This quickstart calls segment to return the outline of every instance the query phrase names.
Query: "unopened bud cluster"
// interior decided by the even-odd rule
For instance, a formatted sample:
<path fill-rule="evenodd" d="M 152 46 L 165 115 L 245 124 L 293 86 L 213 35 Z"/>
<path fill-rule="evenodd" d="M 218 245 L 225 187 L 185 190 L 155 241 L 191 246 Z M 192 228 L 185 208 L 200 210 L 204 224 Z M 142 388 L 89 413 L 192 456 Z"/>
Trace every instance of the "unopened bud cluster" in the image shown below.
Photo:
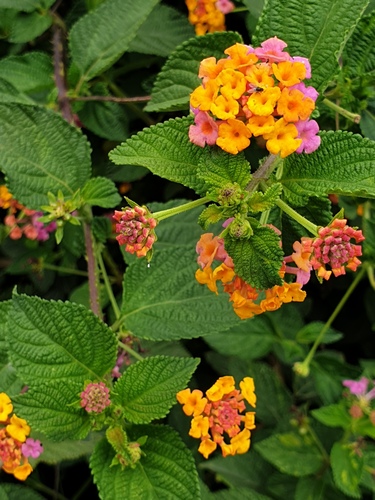
<path fill-rule="evenodd" d="M 84 391 L 82 391 L 80 395 L 81 399 L 80 405 L 89 413 L 101 413 L 110 405 L 109 390 L 103 382 L 97 383 L 89 383 L 86 387 Z"/>

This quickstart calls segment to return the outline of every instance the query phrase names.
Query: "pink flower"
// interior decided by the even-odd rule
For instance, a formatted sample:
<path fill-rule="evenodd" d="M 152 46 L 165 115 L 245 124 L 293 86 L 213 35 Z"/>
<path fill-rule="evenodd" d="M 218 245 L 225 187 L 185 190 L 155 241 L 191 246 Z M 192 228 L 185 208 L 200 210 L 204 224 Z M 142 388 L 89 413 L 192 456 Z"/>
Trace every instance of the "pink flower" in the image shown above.
<path fill-rule="evenodd" d="M 198 111 L 195 116 L 195 125 L 191 125 L 189 131 L 189 138 L 191 142 L 203 148 L 206 144 L 211 145 L 215 145 L 218 136 L 218 126 L 215 121 L 209 116 L 207 112 L 203 111 Z"/>
<path fill-rule="evenodd" d="M 215 4 L 216 8 L 222 12 L 223 14 L 227 14 L 233 11 L 235 7 L 235 5 L 229 0 L 217 0 Z"/>
<path fill-rule="evenodd" d="M 35 440 L 31 438 L 27 438 L 25 442 L 25 443 L 22 444 L 22 454 L 26 457 L 38 458 L 43 451 L 44 451 L 40 441 L 39 440 Z"/>
<path fill-rule="evenodd" d="M 296 153 L 305 153 L 309 154 L 315 151 L 319 147 L 321 142 L 321 138 L 317 134 L 319 131 L 319 127 L 318 123 L 314 120 L 300 120 L 294 123 L 298 131 L 298 138 L 302 139 L 302 143 L 296 151 Z"/>
<path fill-rule="evenodd" d="M 349 388 L 351 394 L 355 395 L 359 398 L 363 398 L 368 401 L 375 399 L 375 387 L 368 392 L 366 392 L 370 381 L 367 377 L 362 377 L 359 381 L 351 380 L 345 380 L 342 382 L 343 386 Z"/>
<path fill-rule="evenodd" d="M 288 88 L 291 90 L 295 89 L 300 91 L 305 95 L 303 96 L 311 98 L 314 102 L 316 101 L 319 94 L 315 88 L 311 86 L 306 87 L 306 85 L 302 82 L 299 83 Z"/>
<path fill-rule="evenodd" d="M 287 47 L 286 43 L 275 36 L 261 43 L 261 47 L 255 49 L 254 52 L 257 57 L 261 60 L 269 61 L 270 63 L 275 62 L 287 61 L 290 60 L 290 56 L 288 52 L 283 52 L 283 49 Z"/>

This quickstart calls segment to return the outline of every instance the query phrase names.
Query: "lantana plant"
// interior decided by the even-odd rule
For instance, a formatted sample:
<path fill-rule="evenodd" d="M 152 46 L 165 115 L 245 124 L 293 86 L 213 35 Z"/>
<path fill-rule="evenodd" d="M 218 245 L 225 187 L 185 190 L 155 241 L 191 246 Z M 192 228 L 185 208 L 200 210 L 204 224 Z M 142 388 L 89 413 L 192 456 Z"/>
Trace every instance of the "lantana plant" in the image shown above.
<path fill-rule="evenodd" d="M 0 1 L 0 176 L 0 282 L 0 497 L 96 498 L 104 500 L 231 498 L 364 498 L 375 490 L 373 440 L 375 436 L 373 322 L 375 239 L 374 208 L 375 137 L 374 132 L 375 14 L 367 0 L 268 0 L 255 5 L 251 1 L 193 0 L 172 3 L 155 0 L 85 0 L 70 8 L 68 1 Z"/>

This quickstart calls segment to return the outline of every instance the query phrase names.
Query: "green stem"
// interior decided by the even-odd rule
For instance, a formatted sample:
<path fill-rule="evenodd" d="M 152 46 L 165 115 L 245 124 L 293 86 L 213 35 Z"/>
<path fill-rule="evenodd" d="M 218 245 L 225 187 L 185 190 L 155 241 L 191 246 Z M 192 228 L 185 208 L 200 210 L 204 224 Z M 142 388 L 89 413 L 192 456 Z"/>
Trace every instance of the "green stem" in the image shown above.
<path fill-rule="evenodd" d="M 307 428 L 309 433 L 322 455 L 325 462 L 329 464 L 330 462 L 330 458 L 320 440 L 313 429 L 312 429 L 310 425 L 308 425 Z"/>
<path fill-rule="evenodd" d="M 42 269 L 50 270 L 59 272 L 67 274 L 75 275 L 79 276 L 88 277 L 88 273 L 87 272 L 74 269 L 61 266 L 54 265 L 49 263 L 44 262 L 40 264 L 40 265 Z"/>
<path fill-rule="evenodd" d="M 100 306 L 99 295 L 99 286 L 97 268 L 97 263 L 95 257 L 95 245 L 90 225 L 87 221 L 83 223 L 84 231 L 84 235 L 87 259 L 88 274 L 88 278 L 90 301 L 90 305 L 92 310 L 98 317 L 102 317 Z"/>
<path fill-rule="evenodd" d="M 124 350 L 139 361 L 143 361 L 144 359 L 141 355 L 125 344 L 123 342 L 119 341 L 118 340 L 118 345 Z"/>
<path fill-rule="evenodd" d="M 155 124 L 155 121 L 146 113 L 141 109 L 134 103 L 130 102 L 124 104 L 132 111 L 142 120 L 143 120 L 146 125 L 150 126 Z M 117 97 L 126 97 L 120 88 L 113 82 L 108 82 L 108 86 Z"/>
<path fill-rule="evenodd" d="M 344 306 L 348 299 L 355 289 L 359 282 L 367 271 L 367 265 L 363 264 L 362 268 L 357 274 L 355 278 L 338 304 L 328 320 L 323 327 L 305 359 L 300 363 L 296 363 L 296 371 L 302 375 L 307 375 L 309 372 L 309 366 L 313 358 L 318 347 L 321 343 L 326 333 L 329 329 L 336 318 Z"/>
<path fill-rule="evenodd" d="M 204 197 L 197 200 L 169 209 L 157 212 L 152 214 L 152 217 L 156 219 L 160 222 L 162 220 L 178 214 L 192 209 L 200 206 L 212 200 L 208 197 Z"/>
<path fill-rule="evenodd" d="M 368 278 L 371 286 L 375 291 L 375 282 L 374 271 L 374 267 L 370 265 L 368 267 Z"/>
<path fill-rule="evenodd" d="M 361 118 L 360 114 L 354 113 L 353 113 L 345 109 L 326 98 L 324 98 L 322 102 L 329 108 L 355 123 L 359 123 Z"/>
<path fill-rule="evenodd" d="M 308 220 L 293 209 L 283 201 L 279 199 L 279 200 L 276 201 L 276 205 L 288 215 L 295 220 L 301 225 L 304 227 L 311 233 L 315 236 L 317 236 L 318 232 L 318 226 L 317 226 Z"/>
<path fill-rule="evenodd" d="M 279 155 L 270 154 L 252 176 L 250 181 L 246 188 L 247 191 L 251 193 L 251 192 L 255 191 L 259 183 L 268 179 L 273 171 L 278 165 L 282 160 Z"/>
<path fill-rule="evenodd" d="M 97 252 L 97 255 L 96 255 L 100 271 L 108 294 L 116 319 L 117 320 L 121 317 L 121 312 L 119 308 L 116 300 L 113 293 L 112 287 L 109 280 L 106 270 L 101 252 Z"/>

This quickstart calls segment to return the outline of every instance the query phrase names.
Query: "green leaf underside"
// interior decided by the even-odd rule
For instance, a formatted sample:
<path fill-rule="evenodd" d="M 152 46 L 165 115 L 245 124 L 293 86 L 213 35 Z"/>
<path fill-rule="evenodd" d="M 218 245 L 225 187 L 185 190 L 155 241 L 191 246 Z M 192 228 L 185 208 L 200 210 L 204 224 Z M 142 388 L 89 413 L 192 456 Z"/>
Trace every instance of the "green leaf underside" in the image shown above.
<path fill-rule="evenodd" d="M 176 403 L 176 393 L 185 388 L 200 360 L 189 358 L 179 358 L 163 356 L 155 356 L 130 366 L 115 385 L 113 402 L 122 405 L 124 418 L 135 424 L 149 423 L 155 419 L 163 418 L 171 407 Z"/>
<path fill-rule="evenodd" d="M 14 197 L 29 208 L 38 209 L 42 205 L 49 205 L 47 193 L 61 190 L 66 197 L 70 196 L 88 180 L 91 172 L 90 146 L 85 137 L 75 128 L 70 125 L 60 116 L 48 110 L 42 108 L 17 104 L 6 104 L 0 103 L 0 153 L 2 157 L 1 169 L 6 175 L 8 187 Z"/>
<path fill-rule="evenodd" d="M 108 0 L 97 8 L 80 18 L 70 31 L 70 48 L 73 61 L 80 69 L 83 81 L 89 80 L 111 66 L 129 47 L 138 30 L 159 0 L 142 0 L 142 2 L 134 2 L 130 0 Z"/>
<path fill-rule="evenodd" d="M 288 44 L 287 50 L 291 56 L 301 56 L 309 58 L 312 68 L 312 78 L 309 82 L 320 92 L 324 91 L 331 78 L 339 71 L 338 61 L 345 44 L 368 3 L 368 0 L 288 0 L 288 2 L 282 2 L 278 0 L 268 0 L 258 23 L 252 45 L 257 46 L 268 38 L 276 36 Z"/>
<path fill-rule="evenodd" d="M 233 155 L 214 149 L 207 149 L 207 154 L 200 161 L 198 167 L 198 177 L 206 184 L 205 189 L 215 188 L 220 189 L 227 183 L 238 183 L 243 188 L 247 185 L 250 180 L 250 167 L 249 163 L 245 158 L 243 154 Z"/>
<path fill-rule="evenodd" d="M 115 185 L 113 181 L 107 178 L 103 177 L 96 177 L 89 180 L 86 184 L 82 190 L 81 195 L 85 202 L 91 205 L 99 206 L 105 208 L 112 208 L 119 204 L 121 200 L 121 198 Z"/>
<path fill-rule="evenodd" d="M 81 382 L 88 380 L 100 380 L 106 372 L 114 366 L 117 352 L 117 345 L 116 338 L 112 331 L 90 311 L 78 304 L 57 301 L 48 301 L 35 297 L 31 297 L 24 295 L 15 295 L 13 299 L 13 306 L 9 313 L 7 342 L 9 347 L 9 356 L 13 365 L 26 384 L 46 380 L 60 382 L 62 386 L 69 380 L 75 380 Z"/>
<path fill-rule="evenodd" d="M 305 204 L 308 196 L 324 196 L 331 193 L 335 193 L 350 196 L 375 197 L 375 178 L 374 174 L 375 146 L 374 142 L 359 135 L 342 131 L 330 132 L 321 132 L 322 141 L 320 146 L 315 152 L 310 154 L 292 155 L 285 160 L 281 182 L 284 188 L 284 192 L 289 201 L 297 206 Z"/>
<path fill-rule="evenodd" d="M 318 451 L 312 444 L 307 443 L 303 436 L 290 432 L 292 433 L 276 434 L 256 444 L 255 449 L 267 460 L 283 473 L 299 477 L 315 473 L 322 467 L 322 458 Z"/>
<path fill-rule="evenodd" d="M 125 327 L 138 337 L 154 340 L 175 340 L 183 338 L 192 338 L 226 330 L 235 324 L 238 320 L 231 307 L 228 296 L 224 293 L 217 296 L 195 280 L 195 272 L 198 267 L 195 262 L 196 258 L 194 251 L 183 248 L 172 248 L 167 250 L 158 250 L 152 260 L 149 267 L 144 259 L 139 259 L 130 265 L 125 274 L 124 283 L 123 307 L 122 312 Z"/>
<path fill-rule="evenodd" d="M 181 45 L 172 53 L 156 79 L 151 96 L 151 101 L 146 105 L 145 110 L 149 112 L 160 111 L 185 110 L 189 108 L 190 93 L 202 83 L 198 75 L 200 62 L 207 57 L 215 57 L 218 59 L 225 57 L 224 50 L 236 43 L 242 43 L 240 35 L 236 33 L 226 32 L 220 33 L 218 32 L 192 38 Z"/>
<path fill-rule="evenodd" d="M 225 238 L 225 248 L 234 261 L 235 270 L 238 275 L 253 287 L 264 290 L 270 288 L 275 285 L 281 285 L 281 279 L 278 273 L 282 264 L 283 252 L 279 245 L 279 238 L 273 230 L 267 227 L 254 228 L 254 234 L 248 239 L 236 239 L 229 237 Z"/>
<path fill-rule="evenodd" d="M 109 467 L 114 456 L 114 451 L 107 441 L 103 440 L 97 446 L 90 460 L 90 465 L 101 499 L 121 499 L 174 500 L 195 500 L 200 498 L 200 492 L 197 472 L 193 458 L 177 433 L 169 427 L 146 425 L 133 427 L 131 439 L 136 439 L 142 436 L 148 436 L 146 443 L 140 447 L 144 453 L 134 469 L 128 467 L 123 470 L 118 466 Z"/>
<path fill-rule="evenodd" d="M 16 56 L 10 56 L 0 60 L 0 72 L 1 76 L 15 87 L 20 92 L 28 93 L 39 92 L 45 90 L 51 90 L 54 84 L 53 79 L 53 67 L 51 58 L 45 53 L 36 51 Z"/>
<path fill-rule="evenodd" d="M 71 380 L 65 380 L 63 384 L 59 381 L 49 380 L 48 384 L 43 382 L 29 388 L 26 393 L 14 398 L 16 412 L 29 423 L 33 430 L 41 432 L 50 438 L 56 441 L 62 441 L 66 439 L 84 439 L 89 432 L 91 426 L 87 413 L 79 407 L 79 395 L 83 388 L 83 383 Z"/>
<path fill-rule="evenodd" d="M 148 54 L 153 54 L 164 57 L 168 57 L 171 52 L 180 44 L 189 38 L 194 37 L 194 28 L 188 21 L 185 15 L 166 5 L 157 5 L 153 10 L 147 19 L 140 28 L 135 37 L 131 42 L 128 50 Z M 162 25 L 163 29 L 159 29 Z"/>
<path fill-rule="evenodd" d="M 159 176 L 184 185 L 193 189 L 199 193 L 204 193 L 204 182 L 197 178 L 197 165 L 207 152 L 207 148 L 201 148 L 189 142 L 188 130 L 193 121 L 193 117 L 185 117 L 170 120 L 143 130 L 110 152 L 109 157 L 115 164 L 126 165 L 137 165 L 146 167 L 153 173 Z"/>
<path fill-rule="evenodd" d="M 362 496 L 359 484 L 361 478 L 363 466 L 363 456 L 359 456 L 351 446 L 340 443 L 335 443 L 332 448 L 330 453 L 332 471 L 335 484 L 342 492 L 351 497 L 360 499 Z"/>

